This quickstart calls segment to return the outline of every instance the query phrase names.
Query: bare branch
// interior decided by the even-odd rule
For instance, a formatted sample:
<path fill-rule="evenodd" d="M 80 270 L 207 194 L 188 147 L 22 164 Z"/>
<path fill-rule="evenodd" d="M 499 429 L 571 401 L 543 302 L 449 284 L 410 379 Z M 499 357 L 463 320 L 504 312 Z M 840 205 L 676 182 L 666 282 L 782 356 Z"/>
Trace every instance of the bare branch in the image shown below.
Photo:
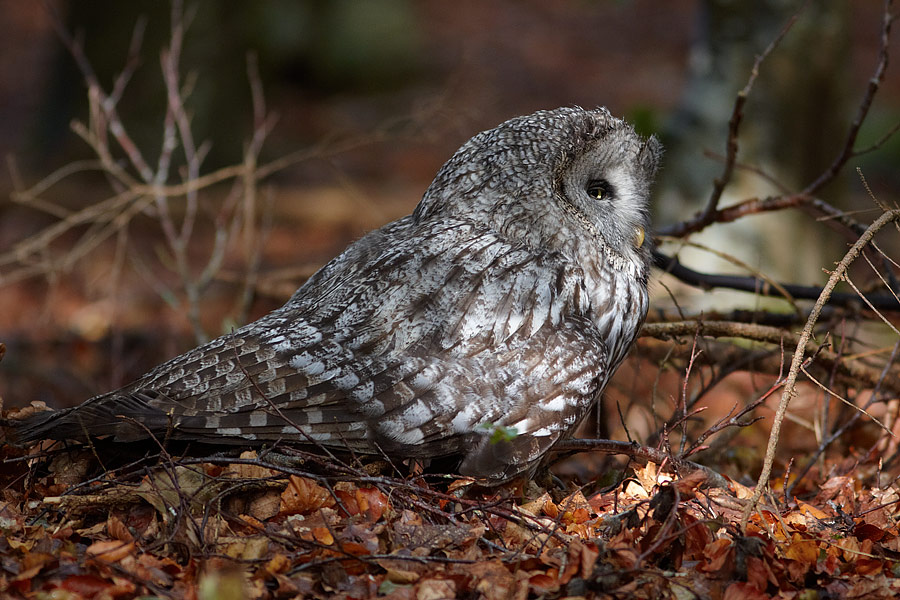
<path fill-rule="evenodd" d="M 765 457 L 765 461 L 750 503 L 743 513 L 741 526 L 745 531 L 751 512 L 767 486 L 770 477 L 781 426 L 789 403 L 795 392 L 796 381 L 805 355 L 806 348 L 819 315 L 833 289 L 851 264 L 879 230 L 885 225 L 900 219 L 900 210 L 894 210 L 885 213 L 874 222 L 847 253 L 832 273 L 812 311 L 802 332 L 795 351 L 780 402 L 774 420 Z"/>
<path fill-rule="evenodd" d="M 875 96 L 886 74 L 889 58 L 890 32 L 894 17 L 889 11 L 893 0 L 885 0 L 882 19 L 882 25 L 879 40 L 880 46 L 876 66 L 847 134 L 846 140 L 838 154 L 828 168 L 802 191 L 800 195 L 812 196 L 836 177 L 849 159 L 855 156 L 854 147 L 858 134 L 866 118 Z"/>
<path fill-rule="evenodd" d="M 790 30 L 799 17 L 799 13 L 792 16 L 776 37 L 755 60 L 747 83 L 737 94 L 728 126 L 728 134 L 726 144 L 726 155 L 722 174 L 714 180 L 712 192 L 705 208 L 699 213 L 697 218 L 702 221 L 710 220 L 716 212 L 723 192 L 726 186 L 730 181 L 735 167 L 738 148 L 738 140 L 740 125 L 743 118 L 743 111 L 746 101 L 759 74 L 759 69 L 762 63 L 773 51 Z"/>
<path fill-rule="evenodd" d="M 795 284 L 779 283 L 760 276 L 750 277 L 734 275 L 709 274 L 695 271 L 683 265 L 677 258 L 668 256 L 655 249 L 653 255 L 655 266 L 683 282 L 707 290 L 719 288 L 737 290 L 772 297 L 781 297 L 789 300 L 814 300 L 820 297 L 823 288 L 815 286 L 804 286 Z M 886 294 L 880 294 L 869 297 L 867 303 L 874 309 L 887 311 L 900 309 L 893 292 Z M 835 306 L 851 307 L 859 304 L 860 298 L 856 293 L 836 292 L 829 297 L 828 303 Z"/>

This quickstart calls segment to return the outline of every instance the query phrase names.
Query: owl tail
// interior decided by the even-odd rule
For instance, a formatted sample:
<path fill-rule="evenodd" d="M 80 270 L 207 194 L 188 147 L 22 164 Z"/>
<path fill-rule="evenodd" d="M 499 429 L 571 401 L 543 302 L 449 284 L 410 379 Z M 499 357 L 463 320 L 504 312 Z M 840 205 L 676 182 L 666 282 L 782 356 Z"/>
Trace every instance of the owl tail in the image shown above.
<path fill-rule="evenodd" d="M 45 411 L 32 414 L 22 419 L 10 419 L 5 422 L 7 442 L 21 447 L 44 439 L 84 441 L 92 437 L 113 437 L 117 441 L 134 441 L 165 433 L 168 426 L 168 418 L 162 411 L 147 404 L 148 397 L 138 394 L 113 394 L 95 397 L 78 406 L 58 411 Z"/>

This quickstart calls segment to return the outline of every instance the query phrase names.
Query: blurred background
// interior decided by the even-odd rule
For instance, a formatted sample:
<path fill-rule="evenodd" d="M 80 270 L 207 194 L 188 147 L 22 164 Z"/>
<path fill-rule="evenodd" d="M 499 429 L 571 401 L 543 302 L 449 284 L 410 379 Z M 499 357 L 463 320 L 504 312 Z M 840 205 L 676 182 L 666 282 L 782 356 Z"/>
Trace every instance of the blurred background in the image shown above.
<path fill-rule="evenodd" d="M 166 90 L 160 68 L 161 52 L 171 44 L 171 4 L 157 0 L 24 2 L 0 0 L 0 151 L 11 159 L 0 175 L 0 337 L 8 349 L 0 367 L 0 394 L 7 408 L 37 400 L 63 407 L 126 383 L 159 362 L 279 306 L 306 277 L 362 234 L 410 212 L 442 163 L 470 136 L 513 116 L 562 105 L 603 106 L 633 122 L 640 132 L 659 136 L 667 148 L 653 207 L 657 227 L 688 218 L 703 206 L 722 167 L 728 124 L 737 91 L 746 85 L 754 62 L 804 3 L 782 0 L 569 0 L 551 3 L 540 0 L 267 0 L 260 2 L 186 2 L 179 75 L 193 138 L 202 149 L 201 175 L 242 163 L 255 126 L 247 57 L 255 57 L 268 114 L 278 117 L 257 157 L 260 165 L 308 149 L 256 182 L 253 211 L 240 218 L 242 201 L 228 203 L 237 184 L 231 179 L 202 190 L 186 254 L 189 274 L 205 275 L 217 234 L 230 236 L 208 281 L 190 296 L 161 227 L 158 207 L 148 206 L 116 221 L 102 212 L 37 244 L 38 237 L 122 192 L 106 173 L 71 169 L 31 194 L 22 194 L 58 170 L 98 156 L 69 126 L 73 120 L 91 125 L 86 81 L 54 27 L 54 19 L 80 42 L 101 86 L 109 93 L 126 63 L 135 23 L 145 23 L 140 59 L 116 107 L 123 127 L 151 165 L 160 157 L 166 114 Z M 808 4 L 778 48 L 764 62 L 744 114 L 739 160 L 757 170 L 739 170 L 721 204 L 803 187 L 825 169 L 840 149 L 877 60 L 883 3 L 819 0 Z M 843 255 L 848 240 L 807 219 L 800 224 L 781 214 L 749 218 L 691 238 L 735 256 L 769 275 L 797 283 L 822 285 L 823 270 Z M 854 159 L 842 177 L 822 191 L 822 198 L 866 221 L 878 215 L 853 169 L 860 166 L 874 192 L 886 196 L 900 188 L 900 144 L 895 138 L 876 151 Z M 889 71 L 856 147 L 874 144 L 900 119 L 900 77 Z M 758 306 L 750 294 L 697 293 L 671 280 L 666 286 L 689 308 Z M 681 259 L 702 271 L 735 271 L 735 266 L 702 252 L 684 250 Z M 111 134 L 113 160 L 139 178 Z M 655 307 L 672 307 L 668 290 L 655 284 Z M 178 184 L 189 172 L 176 163 L 165 182 Z M 181 224 L 186 208 L 171 198 L 172 219 Z"/>

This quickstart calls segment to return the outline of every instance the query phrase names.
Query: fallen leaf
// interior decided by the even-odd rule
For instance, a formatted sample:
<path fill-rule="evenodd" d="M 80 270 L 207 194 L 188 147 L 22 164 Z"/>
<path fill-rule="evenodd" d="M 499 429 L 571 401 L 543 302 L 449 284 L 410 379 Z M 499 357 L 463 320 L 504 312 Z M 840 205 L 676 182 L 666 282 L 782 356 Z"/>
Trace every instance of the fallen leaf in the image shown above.
<path fill-rule="evenodd" d="M 85 551 L 88 556 L 102 561 L 112 563 L 120 561 L 125 557 L 133 553 L 136 545 L 132 542 L 125 542 L 118 540 L 110 540 L 108 541 L 99 541 L 92 544 Z"/>
<path fill-rule="evenodd" d="M 106 527 L 107 534 L 113 539 L 125 542 L 132 542 L 134 539 L 127 527 L 119 518 L 114 515 L 110 515 L 107 520 Z"/>
<path fill-rule="evenodd" d="M 72 575 L 63 580 L 60 587 L 67 591 L 86 598 L 91 598 L 113 586 L 111 582 L 92 575 Z"/>
<path fill-rule="evenodd" d="M 784 555 L 787 559 L 804 562 L 813 565 L 816 563 L 819 555 L 819 545 L 817 541 L 810 539 L 803 539 L 800 534 L 794 534 L 793 538 L 784 550 Z"/>
<path fill-rule="evenodd" d="M 556 578 L 544 573 L 539 573 L 529 577 L 529 586 L 532 592 L 537 595 L 543 595 L 555 592 L 559 589 L 560 585 Z"/>
<path fill-rule="evenodd" d="M 414 583 L 420 579 L 421 574 L 416 572 L 399 568 L 386 568 L 386 578 L 393 583 L 398 584 L 410 584 Z"/>
<path fill-rule="evenodd" d="M 356 499 L 360 512 L 365 513 L 368 519 L 373 522 L 381 519 L 384 513 L 389 507 L 389 501 L 386 495 L 378 489 L 373 487 L 364 487 L 356 490 Z"/>
<path fill-rule="evenodd" d="M 741 582 L 731 583 L 724 593 L 723 600 L 769 600 L 770 596 L 753 585 L 749 583 Z"/>
<path fill-rule="evenodd" d="M 287 488 L 281 495 L 280 515 L 306 514 L 324 507 L 333 507 L 336 503 L 334 498 L 329 491 L 312 480 L 307 478 L 291 475 Z"/>
<path fill-rule="evenodd" d="M 875 542 L 882 540 L 886 535 L 884 530 L 874 525 L 867 523 L 859 523 L 854 528 L 853 534 L 858 539 L 862 541 L 865 540 L 869 540 Z"/>
<path fill-rule="evenodd" d="M 279 514 L 281 508 L 282 496 L 275 489 L 253 499 L 247 508 L 247 514 L 261 521 L 265 521 Z"/>
<path fill-rule="evenodd" d="M 867 576 L 872 576 L 881 573 L 884 567 L 884 562 L 880 560 L 866 557 L 862 557 L 855 561 L 855 572 L 860 575 Z"/>
<path fill-rule="evenodd" d="M 172 517 L 173 512 L 178 510 L 187 501 L 193 509 L 202 509 L 211 498 L 215 496 L 218 486 L 204 486 L 209 480 L 200 467 L 194 468 L 178 466 L 173 470 L 157 470 L 149 475 L 145 476 L 135 493 L 154 507 L 167 523 Z"/>
<path fill-rule="evenodd" d="M 278 553 L 265 564 L 262 570 L 269 575 L 274 575 L 286 572 L 291 567 L 291 561 L 283 554 Z"/>
<path fill-rule="evenodd" d="M 266 558 L 269 550 L 269 539 L 264 536 L 252 536 L 229 542 L 225 545 L 224 554 L 229 557 L 240 560 L 248 561 L 259 560 Z"/>
<path fill-rule="evenodd" d="M 420 582 L 416 587 L 416 600 L 444 600 L 457 597 L 456 590 L 456 586 L 454 580 L 436 579 L 427 579 Z"/>
<path fill-rule="evenodd" d="M 801 500 L 797 501 L 798 506 L 798 510 L 802 513 L 807 514 L 812 517 L 819 520 L 824 520 L 829 518 L 829 515 L 825 513 L 819 509 Z"/>
<path fill-rule="evenodd" d="M 313 538 L 318 542 L 324 545 L 332 545 L 334 542 L 334 538 L 332 534 L 328 528 L 324 527 L 313 527 L 312 532 Z"/>

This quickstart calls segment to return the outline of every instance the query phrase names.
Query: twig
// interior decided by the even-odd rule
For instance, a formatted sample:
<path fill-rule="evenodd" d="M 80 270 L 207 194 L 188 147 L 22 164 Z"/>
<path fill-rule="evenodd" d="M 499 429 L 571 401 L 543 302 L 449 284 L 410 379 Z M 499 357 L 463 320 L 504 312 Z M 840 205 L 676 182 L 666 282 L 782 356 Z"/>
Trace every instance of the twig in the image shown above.
<path fill-rule="evenodd" d="M 710 468 L 693 462 L 675 457 L 665 452 L 639 444 L 605 439 L 570 439 L 559 442 L 553 447 L 554 451 L 596 451 L 608 454 L 622 454 L 638 460 L 653 462 L 660 466 L 669 461 L 678 468 L 689 472 L 700 471 L 706 475 L 710 486 L 729 490 L 730 484 L 722 475 Z"/>
<path fill-rule="evenodd" d="M 900 210 L 893 210 L 885 213 L 874 222 L 846 254 L 832 273 L 813 309 L 802 332 L 795 351 L 780 402 L 774 418 L 765 457 L 764 464 L 749 504 L 742 513 L 741 528 L 745 531 L 751 514 L 767 486 L 770 477 L 781 426 L 789 403 L 795 392 L 796 381 L 805 355 L 807 345 L 812 335 L 813 328 L 821 311 L 833 289 L 844 275 L 849 266 L 874 236 L 883 226 L 900 218 Z"/>
<path fill-rule="evenodd" d="M 792 16 L 776 37 L 755 60 L 748 80 L 744 88 L 737 93 L 728 126 L 728 135 L 726 145 L 726 155 L 722 173 L 713 183 L 713 189 L 706 206 L 696 217 L 699 221 L 708 221 L 713 218 L 717 211 L 719 201 L 726 186 L 730 181 L 734 170 L 738 149 L 738 138 L 740 126 L 743 116 L 743 108 L 755 82 L 759 74 L 759 69 L 763 61 L 770 55 L 796 22 L 800 13 Z"/>
<path fill-rule="evenodd" d="M 725 208 L 718 208 L 718 202 L 721 192 L 716 193 L 726 175 L 730 177 L 734 162 L 731 145 L 737 142 L 731 137 L 735 130 L 729 127 L 729 151 L 722 177 L 715 182 L 713 194 L 705 209 L 688 220 L 660 229 L 658 233 L 675 237 L 683 237 L 702 230 L 714 223 L 728 223 L 747 215 L 815 204 L 814 195 L 834 179 L 850 159 L 857 155 L 853 148 L 860 130 L 868 114 L 873 100 L 885 76 L 889 60 L 890 31 L 894 17 L 890 12 L 892 0 L 885 0 L 882 21 L 878 58 L 867 88 L 858 106 L 856 115 L 848 131 L 845 142 L 832 162 L 818 177 L 798 193 L 748 199 Z M 734 110 L 739 111 L 743 104 L 739 94 Z M 736 126 L 740 121 L 740 115 L 738 111 Z M 734 111 L 731 120 L 735 121 Z M 887 140 L 882 140 L 878 143 L 882 144 Z"/>
<path fill-rule="evenodd" d="M 882 26 L 879 39 L 880 45 L 876 67 L 858 107 L 856 115 L 847 133 L 846 140 L 838 154 L 828 168 L 818 177 L 804 188 L 801 194 L 807 196 L 813 196 L 822 188 L 836 177 L 849 159 L 855 156 L 854 146 L 859 132 L 867 116 L 875 96 L 885 76 L 889 60 L 890 30 L 895 17 L 889 12 L 893 0 L 885 0 L 882 19 Z"/>

